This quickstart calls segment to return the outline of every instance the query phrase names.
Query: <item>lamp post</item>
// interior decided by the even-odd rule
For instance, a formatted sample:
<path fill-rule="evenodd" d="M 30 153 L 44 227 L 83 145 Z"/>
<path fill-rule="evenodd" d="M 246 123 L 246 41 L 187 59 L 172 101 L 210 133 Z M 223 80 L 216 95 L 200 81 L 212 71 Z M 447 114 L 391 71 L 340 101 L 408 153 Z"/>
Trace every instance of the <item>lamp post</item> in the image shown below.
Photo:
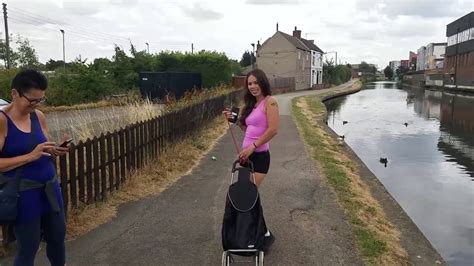
<path fill-rule="evenodd" d="M 62 32 L 63 42 L 63 64 L 64 72 L 66 72 L 66 68 L 65 55 L 65 36 L 64 38 L 65 31 L 62 29 L 60 29 L 61 34 Z"/>
<path fill-rule="evenodd" d="M 251 43 L 252 48 L 251 61 L 251 67 L 253 71 L 254 68 L 254 64 L 253 60 L 254 54 L 255 43 Z"/>
<path fill-rule="evenodd" d="M 146 42 L 145 44 L 147 45 L 147 52 L 149 55 L 149 43 Z"/>

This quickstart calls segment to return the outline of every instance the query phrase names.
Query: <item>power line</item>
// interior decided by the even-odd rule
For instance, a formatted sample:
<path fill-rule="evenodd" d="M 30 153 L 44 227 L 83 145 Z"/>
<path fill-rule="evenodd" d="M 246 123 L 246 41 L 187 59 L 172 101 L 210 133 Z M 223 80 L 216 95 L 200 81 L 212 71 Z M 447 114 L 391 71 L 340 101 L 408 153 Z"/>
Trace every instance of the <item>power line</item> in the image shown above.
<path fill-rule="evenodd" d="M 91 40 L 100 42 L 111 43 L 123 42 L 123 40 L 110 39 L 104 36 L 101 36 L 96 34 L 92 34 L 84 32 L 78 31 L 69 28 L 65 28 L 69 35 L 70 34 L 74 35 Z M 13 21 L 24 23 L 26 23 L 29 25 L 56 32 L 60 29 L 60 27 L 49 24 L 43 24 L 41 25 L 35 24 L 39 22 L 33 19 L 23 18 L 14 16 L 9 18 Z"/>
<path fill-rule="evenodd" d="M 30 17 L 42 22 L 45 23 L 61 25 L 63 27 L 67 27 L 76 28 L 77 31 L 81 31 L 99 35 L 103 36 L 107 36 L 110 38 L 116 39 L 124 41 L 127 40 L 128 42 L 128 38 L 120 36 L 96 31 L 94 32 L 90 31 L 88 28 L 76 25 L 72 25 L 68 23 L 61 21 L 53 19 L 32 13 L 21 9 L 15 8 L 10 8 L 16 12 L 20 13 L 22 15 Z"/>
<path fill-rule="evenodd" d="M 27 23 L 28 25 L 56 32 L 61 29 L 65 30 L 67 34 L 101 43 L 117 45 L 121 47 L 124 42 L 133 44 L 132 39 L 116 35 L 96 31 L 92 31 L 88 28 L 80 26 L 72 25 L 69 23 L 63 21 L 40 15 L 14 7 L 10 7 L 12 16 L 9 17 L 14 21 L 22 23 Z M 188 47 L 190 43 L 176 43 L 156 42 L 152 42 L 139 38 L 135 38 L 136 43 L 147 42 L 151 45 L 155 45 L 162 48 L 162 50 L 168 50 L 164 47 L 176 46 L 181 47 Z"/>
<path fill-rule="evenodd" d="M 78 30 L 71 27 L 65 26 L 64 25 L 52 24 L 46 21 L 32 17 L 24 16 L 20 14 L 15 14 L 15 13 L 10 17 L 21 19 L 25 22 L 32 24 L 36 26 L 36 24 L 37 23 L 42 24 L 37 26 L 46 26 L 53 27 L 56 29 L 63 28 L 67 29 L 67 31 L 90 36 L 95 37 L 102 39 L 112 40 L 116 42 L 124 41 L 128 41 L 127 39 L 119 38 L 113 38 L 106 35 L 101 34 L 88 31 Z"/>

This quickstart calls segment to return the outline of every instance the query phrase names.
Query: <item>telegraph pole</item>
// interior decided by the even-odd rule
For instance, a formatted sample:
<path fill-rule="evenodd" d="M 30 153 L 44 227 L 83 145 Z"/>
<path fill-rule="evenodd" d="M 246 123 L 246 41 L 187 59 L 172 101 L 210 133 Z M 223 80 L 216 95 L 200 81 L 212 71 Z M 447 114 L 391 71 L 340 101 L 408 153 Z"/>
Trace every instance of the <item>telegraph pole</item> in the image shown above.
<path fill-rule="evenodd" d="M 7 5 L 6 3 L 2 3 L 3 7 L 4 18 L 5 30 L 6 52 L 6 68 L 9 69 L 10 67 L 10 56 L 9 37 L 8 29 L 7 10 Z"/>
<path fill-rule="evenodd" d="M 192 42 L 191 44 L 191 53 L 193 54 L 194 49 L 193 44 Z"/>

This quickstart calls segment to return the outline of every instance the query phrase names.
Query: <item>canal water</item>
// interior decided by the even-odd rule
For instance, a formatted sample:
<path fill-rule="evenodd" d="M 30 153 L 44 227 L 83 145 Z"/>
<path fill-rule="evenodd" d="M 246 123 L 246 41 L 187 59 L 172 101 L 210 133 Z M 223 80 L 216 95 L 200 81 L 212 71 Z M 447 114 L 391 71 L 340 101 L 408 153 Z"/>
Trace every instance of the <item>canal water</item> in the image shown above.
<path fill-rule="evenodd" d="M 378 82 L 366 85 L 358 93 L 326 101 L 328 112 L 328 124 L 337 134 L 345 136 L 346 143 L 352 148 L 368 167 L 379 179 L 439 252 L 450 265 L 474 265 L 474 94 L 465 94 L 403 88 L 399 84 L 388 82 Z"/>

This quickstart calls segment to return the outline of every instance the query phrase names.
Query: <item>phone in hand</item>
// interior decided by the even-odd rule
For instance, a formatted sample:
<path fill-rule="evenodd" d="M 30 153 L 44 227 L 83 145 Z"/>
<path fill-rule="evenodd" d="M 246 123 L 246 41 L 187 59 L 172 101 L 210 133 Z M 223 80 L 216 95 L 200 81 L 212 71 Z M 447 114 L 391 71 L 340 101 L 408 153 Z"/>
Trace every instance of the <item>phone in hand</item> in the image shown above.
<path fill-rule="evenodd" d="M 229 118 L 229 122 L 234 123 L 238 122 L 237 121 L 237 120 L 239 113 L 240 109 L 237 107 L 232 107 L 231 110 L 231 117 Z"/>
<path fill-rule="evenodd" d="M 58 147 L 67 147 L 69 143 L 71 143 L 73 140 L 73 138 L 70 138 L 66 140 Z"/>

